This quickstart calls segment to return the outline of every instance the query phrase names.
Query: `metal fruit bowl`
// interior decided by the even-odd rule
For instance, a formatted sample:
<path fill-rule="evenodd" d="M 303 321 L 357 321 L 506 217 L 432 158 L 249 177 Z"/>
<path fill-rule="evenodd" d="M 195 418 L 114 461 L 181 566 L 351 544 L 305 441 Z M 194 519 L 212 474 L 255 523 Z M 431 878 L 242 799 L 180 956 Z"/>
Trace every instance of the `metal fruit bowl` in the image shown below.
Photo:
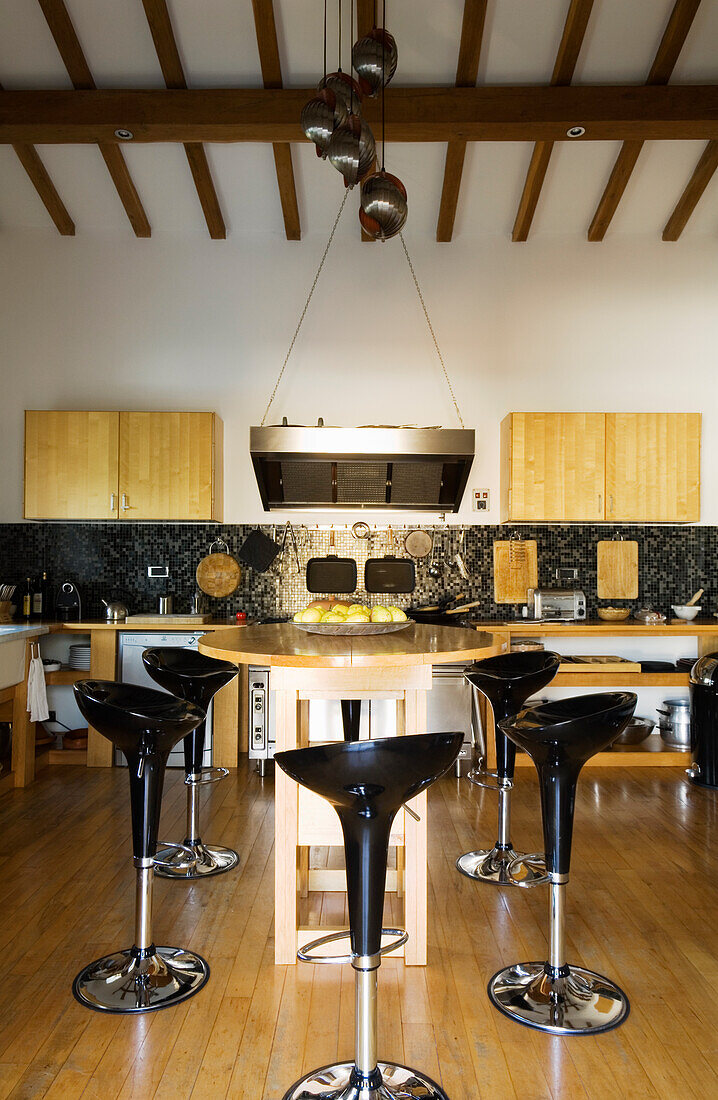
<path fill-rule="evenodd" d="M 653 730 L 655 725 L 654 721 L 645 718 L 637 717 L 631 720 L 621 734 L 614 740 L 613 745 L 633 745 L 638 744 L 646 740 Z"/>
<path fill-rule="evenodd" d="M 351 636 L 376 635 L 399 631 L 413 625 L 412 619 L 398 622 L 368 623 L 306 623 L 292 622 L 294 626 L 306 632 L 332 636 Z"/>

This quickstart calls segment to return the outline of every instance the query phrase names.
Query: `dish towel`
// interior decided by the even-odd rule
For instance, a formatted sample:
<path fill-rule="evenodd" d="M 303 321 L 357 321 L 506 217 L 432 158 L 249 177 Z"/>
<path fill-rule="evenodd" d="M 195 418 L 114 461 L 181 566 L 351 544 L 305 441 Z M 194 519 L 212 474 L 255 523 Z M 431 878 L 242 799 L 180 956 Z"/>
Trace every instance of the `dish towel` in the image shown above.
<path fill-rule="evenodd" d="M 29 665 L 27 695 L 27 710 L 30 714 L 30 722 L 39 722 L 46 721 L 49 717 L 47 702 L 45 675 L 42 660 L 39 654 L 39 644 L 35 654 L 35 645 L 31 645 L 31 659 Z"/>

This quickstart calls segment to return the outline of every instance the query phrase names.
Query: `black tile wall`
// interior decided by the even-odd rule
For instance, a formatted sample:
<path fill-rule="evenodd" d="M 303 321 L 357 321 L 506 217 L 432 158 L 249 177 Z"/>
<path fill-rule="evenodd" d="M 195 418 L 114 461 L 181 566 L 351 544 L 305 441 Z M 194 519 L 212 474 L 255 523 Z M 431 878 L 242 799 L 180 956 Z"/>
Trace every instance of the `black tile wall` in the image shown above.
<path fill-rule="evenodd" d="M 176 612 L 189 611 L 196 566 L 214 539 L 223 538 L 235 555 L 253 525 L 88 523 L 22 523 L 0 525 L 0 583 L 23 583 L 25 578 L 47 571 L 53 590 L 64 580 L 75 581 L 81 593 L 84 618 L 99 618 L 102 614 L 101 596 L 123 598 L 133 611 L 157 610 L 158 596 L 173 592 Z M 718 548 L 718 527 L 642 526 L 620 528 L 622 536 L 639 542 L 639 604 L 650 604 L 663 611 L 701 587 L 707 591 L 702 601 L 703 615 L 716 610 L 716 586 L 714 582 Z M 417 563 L 417 588 L 413 596 L 395 600 L 400 605 L 433 601 L 441 595 L 465 592 L 469 598 L 479 600 L 476 617 L 516 618 L 518 607 L 493 603 L 492 541 L 509 537 L 507 526 L 467 527 L 465 557 L 473 579 L 466 583 L 452 570 L 435 580 L 427 575 L 428 558 Z M 589 617 L 596 614 L 596 542 L 612 536 L 614 530 L 598 525 L 540 525 L 513 529 L 516 534 L 538 542 L 539 586 L 554 586 L 553 572 L 558 565 L 579 568 L 579 585 L 586 593 Z M 224 601 L 205 598 L 205 609 L 220 617 L 243 610 L 253 617 L 297 610 L 308 598 L 300 578 L 245 570 L 238 591 Z M 168 565 L 170 581 L 148 579 L 147 564 Z M 359 547 L 348 532 L 339 530 L 338 552 L 346 554 Z M 326 546 L 313 549 L 315 553 L 326 553 Z M 385 547 L 372 552 L 385 554 Z"/>

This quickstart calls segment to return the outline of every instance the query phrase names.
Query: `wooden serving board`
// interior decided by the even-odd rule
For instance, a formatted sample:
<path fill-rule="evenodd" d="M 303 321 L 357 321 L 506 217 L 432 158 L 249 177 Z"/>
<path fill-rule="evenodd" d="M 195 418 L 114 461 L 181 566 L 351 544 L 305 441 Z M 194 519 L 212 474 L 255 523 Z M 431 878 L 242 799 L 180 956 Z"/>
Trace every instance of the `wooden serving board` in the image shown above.
<path fill-rule="evenodd" d="M 558 669 L 558 673 L 584 673 L 588 672 L 595 673 L 641 673 L 641 664 L 617 656 L 609 655 L 574 655 L 569 658 L 564 656 Z"/>
<path fill-rule="evenodd" d="M 606 540 L 597 542 L 597 594 L 599 599 L 637 599 L 639 593 L 638 570 L 638 542 L 630 540 Z"/>
<path fill-rule="evenodd" d="M 494 594 L 494 602 L 513 604 L 526 603 L 528 589 L 538 587 L 537 558 L 537 542 L 533 540 L 511 540 L 493 542 Z"/>

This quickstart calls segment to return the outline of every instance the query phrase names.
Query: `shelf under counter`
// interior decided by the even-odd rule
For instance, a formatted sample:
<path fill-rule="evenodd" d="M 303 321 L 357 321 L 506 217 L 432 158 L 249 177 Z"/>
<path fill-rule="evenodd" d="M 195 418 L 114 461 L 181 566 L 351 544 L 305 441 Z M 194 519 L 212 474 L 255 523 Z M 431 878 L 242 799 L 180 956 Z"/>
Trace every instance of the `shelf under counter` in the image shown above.
<path fill-rule="evenodd" d="M 584 764 L 584 768 L 601 767 L 624 767 L 628 766 L 655 767 L 687 767 L 691 761 L 691 753 L 687 750 L 677 750 L 665 745 L 658 733 L 652 733 L 645 741 L 636 745 L 618 746 L 608 751 L 601 752 L 592 757 Z M 516 752 L 516 767 L 533 767 L 533 760 L 524 752 Z"/>

